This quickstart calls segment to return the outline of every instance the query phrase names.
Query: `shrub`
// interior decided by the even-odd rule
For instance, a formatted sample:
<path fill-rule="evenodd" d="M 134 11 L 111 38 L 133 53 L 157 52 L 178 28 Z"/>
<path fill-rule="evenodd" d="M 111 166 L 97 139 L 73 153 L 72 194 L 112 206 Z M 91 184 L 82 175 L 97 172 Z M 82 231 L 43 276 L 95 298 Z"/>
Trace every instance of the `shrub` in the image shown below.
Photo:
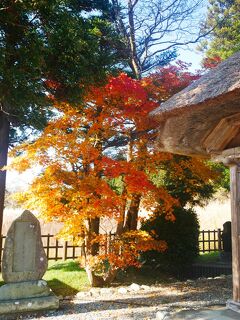
<path fill-rule="evenodd" d="M 198 239 L 199 233 L 199 224 L 196 213 L 191 209 L 187 209 L 180 207 L 176 207 L 174 210 L 174 214 L 176 218 L 174 222 L 166 220 L 164 215 L 156 211 L 153 216 L 142 225 L 142 229 L 150 232 L 157 240 L 164 239 L 167 241 L 168 247 L 167 251 L 163 253 L 152 251 L 143 254 L 142 257 L 146 262 L 147 264 L 158 265 L 164 270 L 174 273 L 183 270 L 187 265 L 191 264 L 199 253 Z"/>

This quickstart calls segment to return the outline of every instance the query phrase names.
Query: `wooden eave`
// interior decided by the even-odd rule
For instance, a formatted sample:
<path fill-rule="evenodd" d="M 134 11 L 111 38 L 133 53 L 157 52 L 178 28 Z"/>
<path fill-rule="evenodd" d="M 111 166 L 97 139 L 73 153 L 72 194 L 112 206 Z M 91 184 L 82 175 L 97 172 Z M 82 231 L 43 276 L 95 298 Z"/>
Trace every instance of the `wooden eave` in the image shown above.
<path fill-rule="evenodd" d="M 228 148 L 232 148 L 240 144 L 240 64 L 240 52 L 238 52 L 185 89 L 175 95 L 150 113 L 150 117 L 159 123 L 159 134 L 157 140 L 157 148 L 162 151 L 193 156 L 210 157 L 212 153 L 217 153 Z"/>
<path fill-rule="evenodd" d="M 202 144 L 208 153 L 215 153 L 223 151 L 225 149 L 232 148 L 238 146 L 240 127 L 240 113 L 236 114 L 222 119 L 212 131 L 208 134 L 206 138 L 204 138 Z"/>
<path fill-rule="evenodd" d="M 181 91 L 173 96 L 150 113 L 150 116 L 154 118 L 159 122 L 173 116 L 177 116 L 185 112 L 190 112 L 199 106 L 203 104 L 205 105 L 209 100 L 213 101 L 233 92 L 240 89 L 240 52 L 237 52 L 229 58 L 224 61 L 197 80 Z"/>

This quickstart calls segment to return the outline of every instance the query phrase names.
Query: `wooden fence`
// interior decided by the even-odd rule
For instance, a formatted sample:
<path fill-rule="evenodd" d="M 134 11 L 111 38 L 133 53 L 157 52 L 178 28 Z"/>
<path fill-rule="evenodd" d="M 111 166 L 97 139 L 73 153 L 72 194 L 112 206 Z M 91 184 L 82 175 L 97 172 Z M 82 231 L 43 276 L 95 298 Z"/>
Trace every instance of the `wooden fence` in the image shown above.
<path fill-rule="evenodd" d="M 43 246 L 45 250 L 48 260 L 56 260 L 54 261 L 60 260 L 75 259 L 80 256 L 82 255 L 82 248 L 78 246 L 72 244 L 71 242 L 67 241 L 59 240 L 53 235 L 48 234 L 46 235 L 42 235 L 42 238 Z M 2 236 L 2 248 L 1 253 L 3 250 L 4 245 L 6 237 L 6 236 Z"/>
<path fill-rule="evenodd" d="M 56 260 L 54 261 L 60 260 L 75 259 L 79 257 L 83 254 L 83 248 L 79 246 L 74 245 L 69 241 L 58 240 L 54 235 L 46 234 L 48 235 L 42 235 L 42 240 L 43 244 L 48 260 Z M 200 231 L 199 238 L 199 249 L 201 253 L 205 253 L 210 252 L 221 250 L 222 246 L 222 242 L 221 238 L 222 230 L 218 229 L 219 230 L 207 230 L 209 231 L 204 230 Z M 6 236 L 2 236 L 2 246 L 1 253 L 3 249 Z M 110 239 L 114 238 L 114 234 L 109 234 Z M 0 261 L 1 263 L 1 256 Z"/>
<path fill-rule="evenodd" d="M 199 238 L 199 249 L 200 253 L 206 253 L 220 250 L 223 248 L 221 236 L 222 234 L 222 230 L 220 229 L 216 229 L 218 230 L 204 230 L 200 231 Z"/>
<path fill-rule="evenodd" d="M 77 258 L 82 256 L 83 254 L 83 248 L 84 247 L 75 245 L 70 241 L 58 240 L 54 235 L 49 234 L 45 235 L 42 235 L 42 239 L 44 250 L 45 248 L 46 255 L 48 260 L 52 260 L 56 261 L 60 260 L 77 259 Z M 109 233 L 107 238 L 108 244 L 104 250 L 104 251 L 109 250 L 109 245 L 111 241 L 115 235 L 111 233 Z M 0 257 L 0 265 L 2 258 L 2 254 L 5 242 L 6 236 L 2 236 L 2 247 Z"/>

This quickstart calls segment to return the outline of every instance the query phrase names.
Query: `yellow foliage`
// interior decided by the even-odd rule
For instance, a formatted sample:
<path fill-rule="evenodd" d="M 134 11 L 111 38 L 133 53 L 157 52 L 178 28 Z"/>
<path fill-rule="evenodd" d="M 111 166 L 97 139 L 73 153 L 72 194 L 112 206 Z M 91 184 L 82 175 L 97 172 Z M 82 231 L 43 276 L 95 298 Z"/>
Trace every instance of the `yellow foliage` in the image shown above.
<path fill-rule="evenodd" d="M 167 160 L 170 164 L 173 157 L 171 154 L 157 152 L 149 142 L 154 139 L 156 132 L 155 128 L 146 115 L 158 105 L 155 97 L 165 99 L 168 94 L 166 87 L 158 88 L 156 93 L 156 86 L 149 78 L 142 81 L 133 80 L 122 73 L 119 77 L 111 78 L 106 86 L 101 88 L 92 88 L 79 106 L 72 106 L 68 104 L 56 104 L 55 108 L 59 111 L 59 116 L 50 122 L 40 137 L 34 142 L 23 144 L 12 151 L 11 155 L 17 155 L 11 165 L 15 170 L 23 171 L 35 165 L 39 165 L 43 168 L 42 172 L 33 182 L 28 192 L 17 195 L 19 202 L 23 202 L 28 208 L 37 210 L 46 221 L 55 221 L 64 223 L 64 227 L 60 234 L 67 239 L 71 238 L 81 245 L 86 240 L 86 257 L 85 262 L 92 265 L 99 272 L 104 265 L 102 261 L 108 261 L 112 268 L 123 268 L 130 265 L 140 266 L 138 255 L 145 250 L 155 250 L 164 251 L 167 247 L 165 241 L 157 241 L 145 232 L 134 230 L 127 232 L 123 229 L 111 243 L 110 248 L 105 236 L 93 233 L 93 222 L 103 218 L 111 218 L 119 225 L 123 221 L 129 205 L 136 195 L 141 198 L 141 204 L 145 209 L 152 210 L 160 204 L 166 219 L 174 221 L 173 207 L 179 205 L 179 201 L 171 196 L 163 186 L 156 186 L 150 178 Z M 199 160 L 193 159 L 189 161 L 183 161 L 174 164 L 174 175 L 180 179 L 184 176 L 186 170 L 194 171 L 197 176 L 206 181 L 214 177 L 210 170 Z M 121 139 L 128 141 L 128 158 L 116 159 L 115 155 L 122 156 L 121 150 L 117 146 Z M 103 248 L 98 256 L 92 256 L 91 249 L 96 244 Z M 112 187 L 110 181 L 121 178 L 122 185 L 118 188 Z M 115 141 L 114 152 L 108 152 L 108 146 Z M 194 179 L 189 183 L 196 184 Z M 134 132 L 136 137 L 131 139 Z"/>

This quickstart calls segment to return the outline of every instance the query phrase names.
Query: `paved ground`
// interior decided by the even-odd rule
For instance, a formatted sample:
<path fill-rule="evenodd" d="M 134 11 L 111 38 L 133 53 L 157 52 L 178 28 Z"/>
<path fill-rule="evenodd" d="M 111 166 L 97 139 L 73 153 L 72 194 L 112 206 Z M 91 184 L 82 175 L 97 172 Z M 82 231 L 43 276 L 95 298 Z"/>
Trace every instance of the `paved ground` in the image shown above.
<path fill-rule="evenodd" d="M 9 317 L 9 319 L 20 320 L 114 320 L 233 320 L 240 319 L 240 314 L 236 314 L 230 311 L 225 310 L 226 300 L 231 299 L 232 291 L 232 281 L 231 276 L 221 276 L 213 278 L 203 278 L 195 280 L 179 281 L 174 281 L 170 283 L 161 283 L 149 286 L 134 284 L 125 287 L 97 288 L 92 289 L 85 292 L 79 292 L 75 297 L 65 297 L 61 302 L 59 310 L 40 313 Z M 7 316 L 1 317 L 0 315 L 0 320 L 8 320 Z"/>
<path fill-rule="evenodd" d="M 187 310 L 189 311 L 181 311 L 168 317 L 167 316 L 162 318 L 164 320 L 216 320 L 239 320 L 240 318 L 240 313 L 237 313 L 233 311 L 227 309 L 223 307 L 216 307 L 214 308 L 209 308 L 201 310 L 195 311 Z"/>

